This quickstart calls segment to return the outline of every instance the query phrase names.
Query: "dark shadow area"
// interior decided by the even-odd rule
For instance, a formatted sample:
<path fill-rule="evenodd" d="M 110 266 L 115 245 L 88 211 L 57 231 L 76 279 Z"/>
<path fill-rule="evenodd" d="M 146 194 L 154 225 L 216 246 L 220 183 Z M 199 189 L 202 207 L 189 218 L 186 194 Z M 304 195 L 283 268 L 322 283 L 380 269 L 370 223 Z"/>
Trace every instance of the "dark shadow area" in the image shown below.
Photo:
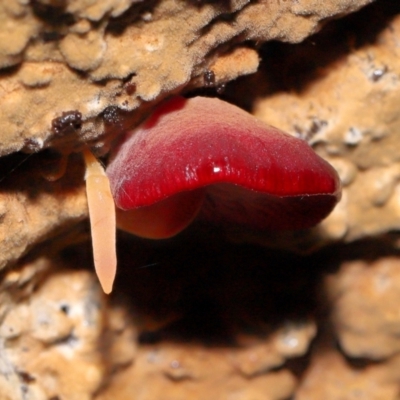
<path fill-rule="evenodd" d="M 119 235 L 119 267 L 115 289 L 115 293 L 121 293 L 130 300 L 132 307 L 144 320 L 142 340 L 152 342 L 160 340 L 198 341 L 211 345 L 234 345 L 236 335 L 241 333 L 265 337 L 278 326 L 287 321 L 301 321 L 313 314 L 316 307 L 315 297 L 316 272 L 304 257 L 251 245 L 237 245 L 226 242 L 223 235 L 216 231 L 206 233 L 193 230 L 172 240 L 154 241 L 134 239 L 123 233 Z"/>
<path fill-rule="evenodd" d="M 343 262 L 359 260 L 367 262 L 373 262 L 383 257 L 400 257 L 400 249 L 396 243 L 399 239 L 398 233 L 394 232 L 379 236 L 356 241 L 348 244 L 336 243 L 321 250 L 312 256 L 313 263 L 315 264 L 322 273 L 335 273 Z"/>
<path fill-rule="evenodd" d="M 314 318 L 324 323 L 329 312 L 322 292 L 322 277 L 329 273 L 335 273 L 344 261 L 357 260 L 372 261 L 385 256 L 400 256 L 400 250 L 394 246 L 398 235 L 394 234 L 348 244 L 335 244 L 308 256 L 252 245 L 227 243 L 223 233 L 213 228 L 208 229 L 195 227 L 171 239 L 155 241 L 137 238 L 123 232 L 118 232 L 118 272 L 111 300 L 122 301 L 129 306 L 141 332 L 140 340 L 144 343 L 152 343 L 161 341 L 198 342 L 208 345 L 236 345 L 235 338 L 242 334 L 265 338 L 278 327 L 287 322 L 295 323 Z M 63 256 L 70 265 L 86 266 L 93 269 L 93 263 L 90 243 L 64 249 Z"/>

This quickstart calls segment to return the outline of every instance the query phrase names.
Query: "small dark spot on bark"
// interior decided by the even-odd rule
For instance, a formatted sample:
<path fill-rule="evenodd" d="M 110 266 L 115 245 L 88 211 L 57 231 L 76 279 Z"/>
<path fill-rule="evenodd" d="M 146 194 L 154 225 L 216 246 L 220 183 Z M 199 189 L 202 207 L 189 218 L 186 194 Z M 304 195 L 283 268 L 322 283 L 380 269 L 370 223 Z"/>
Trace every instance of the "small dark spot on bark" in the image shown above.
<path fill-rule="evenodd" d="M 71 111 L 63 112 L 61 116 L 53 119 L 52 122 L 52 132 L 58 135 L 63 135 L 75 132 L 81 129 L 82 123 L 82 114 L 76 110 Z"/>
<path fill-rule="evenodd" d="M 36 381 L 36 378 L 29 373 L 25 371 L 18 371 L 18 374 L 22 381 L 27 384 L 31 383 Z"/>
<path fill-rule="evenodd" d="M 206 70 L 204 73 L 203 77 L 204 79 L 204 86 L 207 88 L 214 87 L 215 85 L 215 73 L 211 70 Z"/>
<path fill-rule="evenodd" d="M 70 309 L 69 305 L 65 304 L 64 304 L 60 306 L 60 310 L 65 314 L 68 315 L 70 310 Z"/>
<path fill-rule="evenodd" d="M 103 118 L 106 125 L 110 126 L 114 126 L 120 124 L 121 122 L 120 109 L 116 106 L 108 106 L 103 112 Z"/>
<path fill-rule="evenodd" d="M 133 95 L 136 91 L 136 84 L 132 82 L 127 82 L 124 86 L 125 90 L 128 95 Z"/>

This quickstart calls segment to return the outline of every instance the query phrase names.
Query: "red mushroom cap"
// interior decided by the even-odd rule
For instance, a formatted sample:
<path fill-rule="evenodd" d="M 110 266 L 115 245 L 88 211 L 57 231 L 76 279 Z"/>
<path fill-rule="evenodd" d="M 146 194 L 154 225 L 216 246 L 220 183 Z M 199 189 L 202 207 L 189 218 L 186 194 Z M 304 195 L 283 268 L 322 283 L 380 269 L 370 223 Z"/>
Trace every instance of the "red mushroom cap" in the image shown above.
<path fill-rule="evenodd" d="M 140 235 L 150 237 L 169 237 L 182 229 L 200 212 L 201 217 L 216 222 L 241 224 L 260 229 L 297 229 L 311 227 L 328 215 L 340 198 L 340 181 L 333 167 L 317 155 L 306 142 L 265 124 L 239 108 L 216 98 L 205 98 L 199 97 L 188 99 L 176 97 L 163 104 L 140 126 L 128 136 L 113 155 L 107 170 L 113 194 L 117 207 L 123 210 L 135 210 L 132 218 L 119 212 L 121 227 Z M 153 224 L 158 227 L 152 234 Z"/>

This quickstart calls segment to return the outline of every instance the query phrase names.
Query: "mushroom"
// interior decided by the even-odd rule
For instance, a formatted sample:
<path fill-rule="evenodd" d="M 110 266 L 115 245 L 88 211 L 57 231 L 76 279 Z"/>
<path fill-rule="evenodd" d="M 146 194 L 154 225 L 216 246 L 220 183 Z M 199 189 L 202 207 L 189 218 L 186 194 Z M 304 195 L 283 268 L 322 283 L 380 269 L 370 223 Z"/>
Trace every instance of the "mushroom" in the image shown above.
<path fill-rule="evenodd" d="M 265 124 L 239 108 L 218 99 L 198 97 L 187 99 L 180 97 L 174 97 L 160 106 L 134 131 L 128 132 L 112 154 L 106 172 L 110 180 L 111 189 L 117 209 L 116 214 L 118 227 L 141 237 L 159 239 L 174 236 L 191 223 L 196 217 L 225 226 L 239 225 L 259 230 L 305 229 L 315 225 L 328 215 L 340 198 L 340 180 L 334 168 L 316 154 L 306 142 Z M 108 282 L 110 274 L 106 278 L 98 277 Z"/>
<path fill-rule="evenodd" d="M 196 216 L 220 224 L 239 224 L 261 230 L 298 229 L 311 227 L 328 215 L 340 197 L 340 181 L 334 168 L 315 153 L 306 142 L 265 124 L 239 108 L 216 98 L 197 97 L 189 99 L 175 97 L 159 107 L 143 124 L 124 138 L 121 144 L 112 155 L 107 171 L 117 209 L 118 227 L 140 236 L 150 238 L 167 238 L 175 235 L 187 226 Z"/>

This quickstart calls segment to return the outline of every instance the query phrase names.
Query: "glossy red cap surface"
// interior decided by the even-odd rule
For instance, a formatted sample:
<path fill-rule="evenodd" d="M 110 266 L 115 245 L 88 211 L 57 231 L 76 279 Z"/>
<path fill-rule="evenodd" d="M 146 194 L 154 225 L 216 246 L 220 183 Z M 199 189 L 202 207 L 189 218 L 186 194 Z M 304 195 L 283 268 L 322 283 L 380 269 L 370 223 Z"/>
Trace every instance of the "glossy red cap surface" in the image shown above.
<path fill-rule="evenodd" d="M 328 215 L 340 198 L 340 181 L 333 167 L 317 155 L 306 142 L 265 124 L 237 107 L 215 98 L 205 98 L 199 97 L 188 99 L 176 97 L 163 104 L 137 129 L 128 135 L 112 157 L 107 172 L 117 207 L 125 210 L 145 208 L 148 214 L 152 205 L 183 192 L 204 188 L 201 206 L 192 206 L 204 218 L 219 223 L 237 223 L 260 229 L 296 229 L 310 227 Z M 182 202 L 182 193 L 176 200 Z M 173 209 L 180 209 L 175 203 Z M 162 212 L 168 214 L 168 208 Z M 174 203 L 172 198 L 167 203 Z"/>

